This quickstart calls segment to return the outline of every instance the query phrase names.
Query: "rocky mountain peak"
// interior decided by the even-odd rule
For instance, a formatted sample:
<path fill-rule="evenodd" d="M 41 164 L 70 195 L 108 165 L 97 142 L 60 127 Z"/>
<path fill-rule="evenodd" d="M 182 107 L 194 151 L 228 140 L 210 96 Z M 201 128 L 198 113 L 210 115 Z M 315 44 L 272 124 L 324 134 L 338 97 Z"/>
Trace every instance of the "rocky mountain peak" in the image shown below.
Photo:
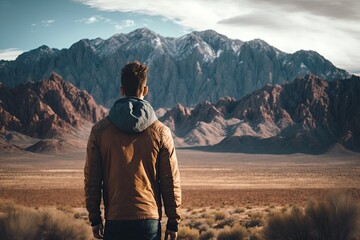
<path fill-rule="evenodd" d="M 49 78 L 47 79 L 50 81 L 52 81 L 64 83 L 64 81 L 60 75 L 55 72 L 52 72 Z"/>
<path fill-rule="evenodd" d="M 49 58 L 55 56 L 59 53 L 59 50 L 55 49 L 53 49 L 45 45 L 43 45 L 41 46 L 28 52 L 22 53 L 22 54 L 18 56 L 17 60 L 21 62 L 30 63 L 31 61 L 35 61 L 34 62 L 42 60 L 44 58 Z"/>
<path fill-rule="evenodd" d="M 133 31 L 128 34 L 129 38 L 135 37 L 136 38 L 140 38 L 157 37 L 158 35 L 158 34 L 152 31 L 147 28 L 139 28 Z"/>
<path fill-rule="evenodd" d="M 4 129 L 19 132 L 32 137 L 45 138 L 60 136 L 66 133 L 72 132 L 74 128 L 82 126 L 86 121 L 95 122 L 99 120 L 105 116 L 105 110 L 96 104 L 93 98 L 85 91 L 79 90 L 71 84 L 63 80 L 61 76 L 53 72 L 49 79 L 38 82 L 29 82 L 26 84 L 22 84 L 14 88 L 10 88 L 4 87 L 0 88 L 1 95 L 0 98 L 0 122 Z"/>

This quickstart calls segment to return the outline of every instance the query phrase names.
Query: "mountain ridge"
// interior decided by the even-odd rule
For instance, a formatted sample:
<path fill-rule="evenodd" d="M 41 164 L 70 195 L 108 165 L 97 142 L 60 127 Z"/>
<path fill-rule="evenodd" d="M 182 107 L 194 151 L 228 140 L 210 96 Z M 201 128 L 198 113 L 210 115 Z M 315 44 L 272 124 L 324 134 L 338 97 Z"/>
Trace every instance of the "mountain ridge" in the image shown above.
<path fill-rule="evenodd" d="M 296 153 L 319 154 L 328 151 L 333 146 L 337 145 L 352 151 L 360 152 L 360 77 L 354 76 L 348 79 L 329 82 L 315 75 L 307 75 L 285 84 L 268 84 L 262 88 L 237 100 L 231 97 L 220 98 L 217 102 L 204 101 L 191 108 L 179 104 L 168 110 L 163 109 L 159 110 L 159 120 L 170 128 L 174 136 L 175 144 L 179 147 L 195 147 L 199 149 L 208 151 L 282 154 Z M 60 151 L 78 146 L 85 147 L 86 138 L 91 124 L 106 116 L 106 111 L 95 103 L 94 99 L 85 90 L 80 90 L 57 74 L 53 73 L 50 77 L 39 82 L 29 82 L 10 89 L 0 83 L 0 148 L 16 151 L 24 150 L 33 152 Z M 85 127 L 85 131 L 76 131 Z M 25 142 L 31 143 L 27 147 Z"/>
<path fill-rule="evenodd" d="M 247 42 L 231 39 L 212 30 L 190 33 L 178 38 L 164 37 L 143 27 L 127 34 L 119 33 L 107 39 L 83 39 L 75 43 L 68 49 L 60 50 L 43 46 L 22 54 L 14 61 L 0 61 L 0 80 L 6 85 L 12 87 L 27 81 L 36 81 L 44 79 L 54 71 L 58 73 L 77 87 L 88 91 L 96 101 L 108 107 L 118 98 L 120 81 L 119 80 L 121 67 L 130 61 L 139 60 L 149 65 L 150 69 L 148 82 L 150 89 L 147 99 L 151 102 L 155 108 L 166 107 L 171 107 L 178 103 L 188 106 L 193 106 L 206 100 L 213 102 L 222 97 L 229 96 L 238 99 L 262 87 L 268 83 L 275 84 L 280 84 L 311 73 L 330 80 L 350 78 L 350 74 L 343 70 L 337 68 L 330 62 L 316 52 L 300 50 L 292 54 L 285 53 L 259 39 L 255 39 Z"/>
<path fill-rule="evenodd" d="M 62 77 L 53 72 L 50 77 L 44 80 L 37 82 L 29 82 L 19 85 L 14 88 L 8 88 L 0 83 L 0 132 L 6 135 L 8 131 L 13 132 L 17 132 L 33 138 L 43 139 L 60 138 L 67 134 L 72 134 L 89 122 L 93 123 L 99 120 L 105 116 L 106 112 L 104 108 L 97 105 L 91 95 L 85 91 L 78 89 L 70 83 L 64 81 Z"/>
<path fill-rule="evenodd" d="M 268 85 L 238 100 L 231 98 L 224 98 L 215 103 L 204 102 L 190 109 L 179 104 L 164 114 L 160 120 L 170 127 L 175 136 L 175 140 L 178 145 L 186 146 L 203 145 L 200 149 L 212 151 L 284 154 L 300 152 L 311 154 L 318 154 L 323 153 L 336 144 L 340 144 L 348 150 L 360 152 L 360 108 L 360 77 L 354 76 L 348 79 L 329 82 L 314 75 L 296 78 L 293 82 L 282 85 Z"/>

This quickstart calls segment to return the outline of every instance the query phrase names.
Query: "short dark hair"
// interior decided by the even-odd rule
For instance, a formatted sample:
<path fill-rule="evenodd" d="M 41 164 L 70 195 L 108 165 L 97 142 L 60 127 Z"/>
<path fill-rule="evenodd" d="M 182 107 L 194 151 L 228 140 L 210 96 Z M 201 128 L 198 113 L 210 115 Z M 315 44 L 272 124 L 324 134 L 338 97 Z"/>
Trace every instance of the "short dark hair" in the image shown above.
<path fill-rule="evenodd" d="M 129 63 L 124 66 L 121 71 L 121 83 L 125 96 L 132 96 L 139 97 L 143 89 L 146 85 L 147 79 L 148 68 L 146 65 L 142 64 L 138 61 L 134 61 L 134 62 Z"/>

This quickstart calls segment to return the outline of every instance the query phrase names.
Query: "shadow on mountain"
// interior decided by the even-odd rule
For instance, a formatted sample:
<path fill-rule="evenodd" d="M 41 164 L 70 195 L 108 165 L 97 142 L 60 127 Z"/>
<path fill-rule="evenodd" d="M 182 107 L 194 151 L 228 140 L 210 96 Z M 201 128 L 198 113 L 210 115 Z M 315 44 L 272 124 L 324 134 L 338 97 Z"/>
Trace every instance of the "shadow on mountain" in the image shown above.
<path fill-rule="evenodd" d="M 36 153 L 57 153 L 72 150 L 70 149 L 75 149 L 74 146 L 62 139 L 48 139 L 44 140 L 41 140 L 23 150 Z"/>
<path fill-rule="evenodd" d="M 211 146 L 197 147 L 192 149 L 215 152 L 234 152 L 256 154 L 291 154 L 298 153 L 313 154 L 315 155 L 324 153 L 334 145 L 329 143 L 323 144 L 317 139 L 307 135 L 303 135 L 295 139 L 289 139 L 277 136 L 269 138 L 262 138 L 250 136 L 240 136 L 242 137 L 235 136 L 226 138 L 218 144 Z"/>

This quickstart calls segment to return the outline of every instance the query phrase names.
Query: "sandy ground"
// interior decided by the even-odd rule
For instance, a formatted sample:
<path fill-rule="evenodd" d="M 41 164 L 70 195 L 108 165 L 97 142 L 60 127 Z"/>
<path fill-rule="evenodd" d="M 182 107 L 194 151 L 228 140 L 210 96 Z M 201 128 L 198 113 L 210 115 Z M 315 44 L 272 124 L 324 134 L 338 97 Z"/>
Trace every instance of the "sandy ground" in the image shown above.
<path fill-rule="evenodd" d="M 294 204 L 304 205 L 310 199 L 318 199 L 333 191 L 345 191 L 351 193 L 355 198 L 360 199 L 360 154 L 337 150 L 318 156 L 301 154 L 285 155 L 262 155 L 231 153 L 210 153 L 191 150 L 177 149 L 183 189 L 183 207 L 199 207 L 250 206 L 260 206 Z M 10 153 L 0 153 L 0 198 L 7 199 L 12 199 L 19 203 L 30 206 L 42 206 L 46 205 L 80 207 L 84 206 L 83 179 L 83 168 L 85 155 L 82 151 L 77 153 L 54 154 Z"/>

